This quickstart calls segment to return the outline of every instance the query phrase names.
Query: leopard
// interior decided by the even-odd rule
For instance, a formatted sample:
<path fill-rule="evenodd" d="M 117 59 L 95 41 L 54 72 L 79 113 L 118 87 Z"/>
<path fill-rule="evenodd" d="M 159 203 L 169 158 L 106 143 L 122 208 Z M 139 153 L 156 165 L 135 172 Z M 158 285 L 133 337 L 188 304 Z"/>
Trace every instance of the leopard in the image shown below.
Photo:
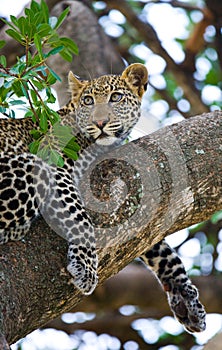
<path fill-rule="evenodd" d="M 96 249 L 95 231 L 93 223 L 82 198 L 78 185 L 82 172 L 87 169 L 98 154 L 122 146 L 141 116 L 141 102 L 148 83 L 148 72 L 146 66 L 140 63 L 133 63 L 124 69 L 121 75 L 110 74 L 89 80 L 82 80 L 69 71 L 68 77 L 69 87 L 71 94 L 71 98 L 67 105 L 58 110 L 62 125 L 70 126 L 81 148 L 79 152 L 79 160 L 75 161 L 64 155 L 64 167 L 51 165 L 37 155 L 29 152 L 29 144 L 34 140 L 31 131 L 38 124 L 29 117 L 21 119 L 4 118 L 0 119 L 1 134 L 0 141 L 0 150 L 1 154 L 0 165 L 1 169 L 0 188 L 0 243 L 5 244 L 11 241 L 21 240 L 29 230 L 32 224 L 38 217 L 42 216 L 51 228 L 68 242 L 67 269 L 71 276 L 74 286 L 84 294 L 88 295 L 92 293 L 98 284 L 98 259 Z M 199 300 L 199 294 L 197 288 L 192 283 L 185 270 L 184 265 L 174 249 L 163 239 L 141 255 L 140 259 L 156 277 L 166 293 L 171 310 L 176 318 L 189 333 L 204 331 L 206 325 L 205 321 L 206 313 L 204 307 Z M 91 144 L 96 147 L 91 154 L 88 150 Z"/>

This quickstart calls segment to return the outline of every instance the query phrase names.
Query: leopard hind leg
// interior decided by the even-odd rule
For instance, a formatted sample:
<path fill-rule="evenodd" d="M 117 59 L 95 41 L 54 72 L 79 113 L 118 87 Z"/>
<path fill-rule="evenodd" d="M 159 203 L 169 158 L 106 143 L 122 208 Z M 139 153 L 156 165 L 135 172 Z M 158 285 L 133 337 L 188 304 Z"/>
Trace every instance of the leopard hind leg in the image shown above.
<path fill-rule="evenodd" d="M 197 288 L 192 283 L 186 273 L 185 269 L 181 260 L 175 251 L 167 244 L 165 240 L 162 241 L 154 245 L 152 249 L 144 253 L 141 257 L 141 259 L 155 275 L 162 286 L 167 295 L 170 307 L 174 315 L 185 328 L 189 332 L 200 332 L 206 329 L 206 321 L 205 323 L 206 313 L 204 307 L 199 300 L 199 294 Z"/>

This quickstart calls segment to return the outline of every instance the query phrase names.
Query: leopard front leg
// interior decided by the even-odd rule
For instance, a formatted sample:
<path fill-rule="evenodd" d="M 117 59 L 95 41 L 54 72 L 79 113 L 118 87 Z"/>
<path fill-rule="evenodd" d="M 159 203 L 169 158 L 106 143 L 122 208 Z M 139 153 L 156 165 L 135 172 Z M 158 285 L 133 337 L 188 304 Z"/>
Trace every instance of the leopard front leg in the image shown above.
<path fill-rule="evenodd" d="M 90 220 L 84 208 L 76 186 L 68 171 L 62 168 L 51 167 L 41 159 L 35 155 L 27 153 L 16 155 L 12 153 L 6 154 L 1 152 L 0 163 L 0 170 L 1 175 L 0 180 L 0 244 L 6 243 L 10 240 L 19 240 L 26 234 L 33 220 L 41 214 L 45 220 L 53 230 L 68 241 L 68 270 L 73 277 L 73 284 L 85 294 L 90 294 L 95 289 L 97 282 L 97 258 L 95 244 L 94 231 Z"/>
<path fill-rule="evenodd" d="M 199 294 L 197 289 L 188 277 L 185 270 L 182 262 L 175 251 L 164 240 L 152 246 L 154 247 L 141 256 L 142 261 L 152 270 L 163 287 L 164 291 L 167 293 L 169 304 L 173 313 L 180 323 L 182 323 L 185 328 L 188 332 L 200 332 L 206 329 L 205 319 L 206 315 L 205 309 L 199 300 Z"/>
<path fill-rule="evenodd" d="M 54 171 L 51 167 L 50 185 L 50 189 L 46 205 L 41 213 L 46 221 L 54 231 L 60 235 L 68 241 L 68 264 L 67 269 L 73 277 L 72 281 L 77 288 L 83 293 L 87 295 L 92 293 L 96 286 L 98 281 L 97 272 L 98 261 L 96 251 L 96 247 L 93 227 L 90 218 L 85 209 L 79 193 L 74 181 L 70 174 L 64 168 L 58 168 Z"/>

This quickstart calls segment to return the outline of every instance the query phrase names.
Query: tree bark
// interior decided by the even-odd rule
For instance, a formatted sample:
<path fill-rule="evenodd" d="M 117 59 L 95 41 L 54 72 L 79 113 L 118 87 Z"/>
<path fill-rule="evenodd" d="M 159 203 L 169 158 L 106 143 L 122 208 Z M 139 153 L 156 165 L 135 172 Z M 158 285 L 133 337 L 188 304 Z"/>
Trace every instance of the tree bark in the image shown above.
<path fill-rule="evenodd" d="M 103 282 L 109 277 L 115 274 L 130 262 L 166 235 L 198 222 L 205 220 L 215 211 L 221 209 L 222 197 L 221 175 L 222 165 L 221 159 L 222 151 L 222 112 L 216 112 L 201 115 L 160 130 L 148 136 L 123 146 L 118 151 L 106 156 L 104 162 L 100 164 L 93 177 L 96 181 L 90 184 L 95 197 L 100 192 L 105 198 L 101 175 L 114 173 L 115 177 L 121 177 L 128 189 L 128 194 L 120 192 L 120 196 L 126 194 L 126 199 L 116 213 L 115 217 L 109 220 L 110 213 L 100 213 L 91 210 L 91 215 L 96 227 L 96 235 L 99 258 L 99 283 Z M 0 275 L 1 325 L 0 332 L 5 335 L 8 342 L 12 343 L 64 312 L 75 306 L 84 297 L 68 283 L 69 277 L 65 271 L 66 259 L 66 242 L 53 233 L 43 220 L 39 219 L 33 225 L 29 233 L 23 241 L 9 243 L 0 247 L 1 270 Z M 125 210 L 129 204 L 132 210 L 130 214 Z M 140 175 L 138 185 L 135 173 Z M 141 203 L 136 203 L 135 196 L 139 192 L 137 199 Z M 107 178 L 105 178 L 105 189 L 107 184 Z M 90 201 L 86 206 L 91 207 Z M 140 195 L 143 188 L 143 196 Z"/>

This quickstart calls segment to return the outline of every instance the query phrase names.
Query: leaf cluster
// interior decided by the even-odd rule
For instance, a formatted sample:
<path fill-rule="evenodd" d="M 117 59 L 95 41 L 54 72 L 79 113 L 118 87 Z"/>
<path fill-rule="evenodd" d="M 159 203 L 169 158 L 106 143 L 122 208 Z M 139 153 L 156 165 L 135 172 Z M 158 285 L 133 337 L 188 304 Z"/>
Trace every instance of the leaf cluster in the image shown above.
<path fill-rule="evenodd" d="M 52 127 L 44 136 L 37 130 L 32 130 L 31 133 L 34 139 L 34 140 L 30 145 L 30 151 L 34 154 L 36 154 L 51 165 L 52 164 L 56 165 L 62 168 L 64 164 L 64 160 L 61 154 L 58 150 L 62 150 L 62 153 L 66 155 L 69 158 L 76 160 L 78 159 L 78 154 L 77 154 L 80 149 L 80 147 L 76 141 L 76 139 L 72 134 L 72 128 L 68 126 L 64 126 L 57 122 Z"/>
<path fill-rule="evenodd" d="M 71 39 L 59 36 L 57 31 L 65 19 L 69 12 L 69 8 L 65 9 L 58 18 L 49 16 L 49 11 L 45 1 L 42 0 L 40 4 L 33 0 L 30 5 L 30 8 L 25 8 L 25 15 L 18 18 L 14 16 L 10 16 L 10 21 L 4 20 L 9 28 L 5 32 L 24 47 L 24 56 L 18 57 L 15 65 L 9 68 L 7 66 L 7 58 L 3 55 L 0 56 L 0 113 L 2 113 L 7 117 L 15 118 L 15 114 L 13 107 L 17 105 L 26 105 L 27 101 L 29 106 L 25 116 L 33 119 L 37 126 L 37 129 L 31 132 L 35 140 L 30 146 L 30 151 L 36 153 L 44 159 L 48 159 L 49 163 L 53 163 L 62 167 L 63 161 L 59 153 L 53 147 L 52 143 L 48 146 L 40 144 L 47 139 L 46 135 L 53 127 L 53 137 L 62 138 L 68 140 L 64 146 L 64 142 L 57 142 L 57 144 L 64 153 L 73 159 L 77 157 L 75 141 L 70 131 L 67 133 L 67 128 L 59 124 L 60 120 L 59 114 L 49 107 L 48 104 L 54 103 L 56 99 L 51 88 L 51 87 L 57 80 L 61 80 L 54 70 L 47 65 L 47 59 L 51 56 L 58 54 L 64 59 L 68 61 L 72 60 L 73 54 L 78 54 L 78 49 L 75 43 Z M 0 49 L 4 46 L 5 42 L 0 41 Z M 44 91 L 45 97 L 43 97 L 42 91 Z M 75 146 L 72 151 L 71 145 Z"/>

